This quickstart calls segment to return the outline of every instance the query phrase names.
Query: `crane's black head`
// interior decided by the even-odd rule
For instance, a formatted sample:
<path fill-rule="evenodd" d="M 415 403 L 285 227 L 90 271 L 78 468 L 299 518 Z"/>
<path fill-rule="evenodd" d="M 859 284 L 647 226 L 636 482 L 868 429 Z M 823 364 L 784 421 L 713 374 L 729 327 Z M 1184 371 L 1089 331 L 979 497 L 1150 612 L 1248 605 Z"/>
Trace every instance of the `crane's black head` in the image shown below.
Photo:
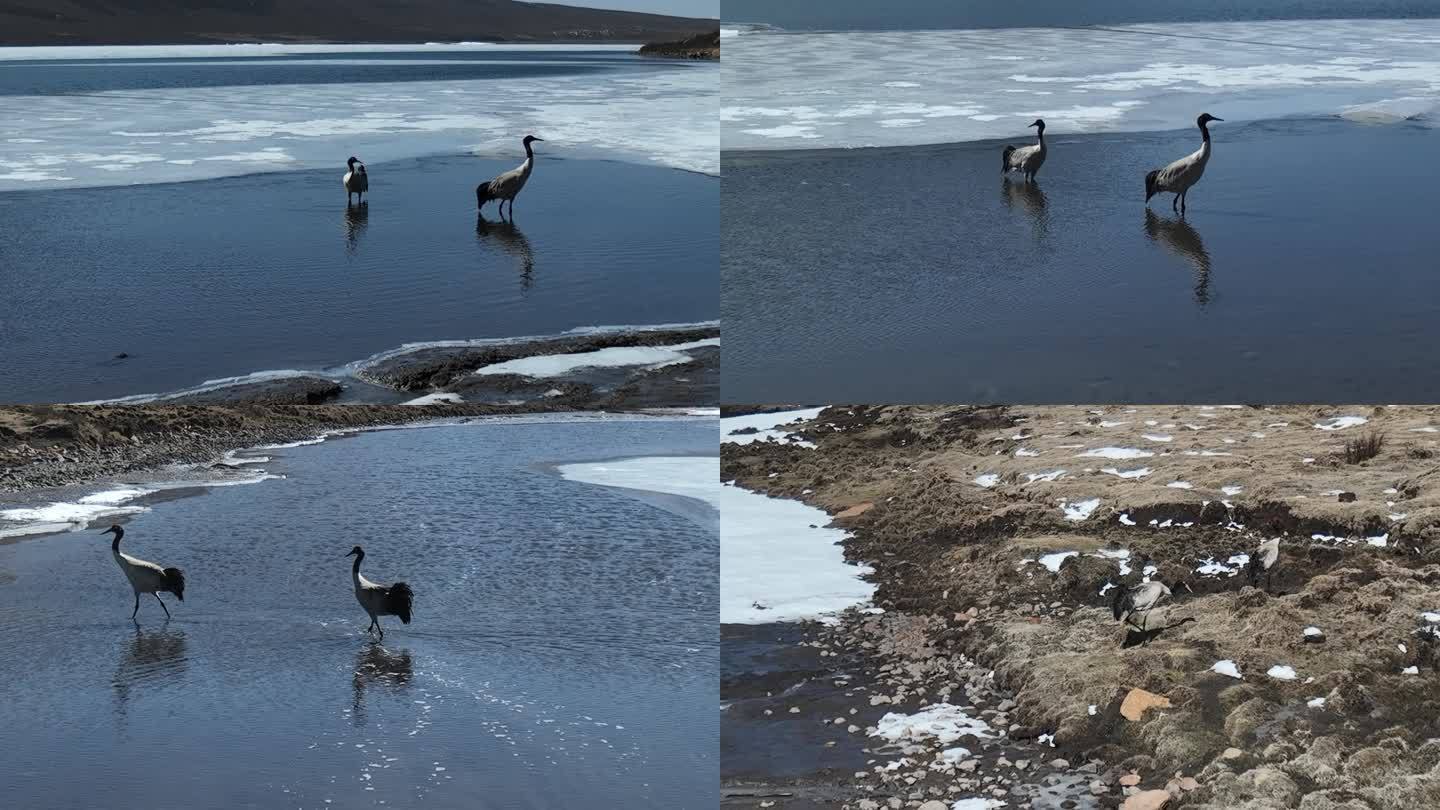
<path fill-rule="evenodd" d="M 123 535 L 124 531 L 122 527 L 118 525 L 113 525 L 101 532 L 103 535 L 115 533 L 117 539 Z"/>
<path fill-rule="evenodd" d="M 527 135 L 523 140 L 523 144 L 527 146 L 531 143 L 537 141 L 543 141 L 544 139 L 531 135 Z"/>
<path fill-rule="evenodd" d="M 354 156 L 350 156 L 347 161 L 347 166 L 353 168 L 355 163 L 359 162 L 358 158 Z"/>
<path fill-rule="evenodd" d="M 1208 123 L 1212 121 L 1223 122 L 1223 120 L 1208 113 L 1202 113 L 1197 119 L 1197 126 L 1203 128 Z"/>
<path fill-rule="evenodd" d="M 1035 127 L 1039 132 L 1043 133 L 1046 125 L 1043 119 L 1037 119 L 1031 124 L 1027 127 Z"/>
<path fill-rule="evenodd" d="M 349 553 L 347 553 L 346 557 L 355 556 L 359 557 L 363 557 L 365 553 L 362 547 L 356 544 Z"/>

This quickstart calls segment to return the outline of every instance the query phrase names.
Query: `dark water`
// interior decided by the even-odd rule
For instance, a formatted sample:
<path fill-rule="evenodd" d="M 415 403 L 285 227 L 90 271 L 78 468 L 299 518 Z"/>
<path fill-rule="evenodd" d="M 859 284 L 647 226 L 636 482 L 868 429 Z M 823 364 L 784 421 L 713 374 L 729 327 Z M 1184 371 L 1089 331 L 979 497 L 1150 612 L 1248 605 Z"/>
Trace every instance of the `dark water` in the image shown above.
<path fill-rule="evenodd" d="M 1435 275 L 1433 218 L 1440 190 L 1416 179 L 1415 168 L 1440 161 L 1440 132 L 1413 123 L 1372 127 L 1339 120 L 1284 121 L 1215 127 L 1216 151 L 1182 221 L 1171 214 L 1169 194 L 1143 204 L 1143 173 L 1198 147 L 1195 131 L 1054 138 L 1036 188 L 1004 183 L 997 172 L 1001 143 L 983 142 L 931 147 L 725 155 L 723 165 L 724 394 L 728 402 L 1133 401 L 1405 402 L 1440 398 L 1433 348 L 1440 340 L 1440 276 Z"/>
<path fill-rule="evenodd" d="M 536 468 L 538 463 L 631 454 L 714 453 L 714 422 L 592 422 L 584 424 L 492 425 L 377 432 L 289 451 L 272 467 L 290 480 L 218 489 L 204 496 L 161 503 L 127 523 L 131 553 L 184 567 L 189 587 L 168 624 L 152 600 L 131 623 L 131 594 L 98 533 L 74 533 L 0 546 L 0 685 L 0 746 L 5 752 L 5 807 L 36 808 L 611 807 L 712 808 L 718 771 L 716 528 L 608 488 L 566 481 Z M 407 580 L 416 590 L 415 620 L 408 627 L 389 617 L 383 645 L 365 638 L 367 620 L 354 600 L 345 552 L 358 542 L 367 548 L 366 572 L 377 581 Z"/>
<path fill-rule="evenodd" d="M 347 210 L 339 180 L 344 165 L 331 170 L 266 174 L 189 183 L 0 194 L 0 402 L 77 401 L 174 390 L 212 379 L 275 369 L 317 369 L 344 364 L 411 341 L 548 334 L 580 326 L 690 322 L 717 317 L 718 179 L 659 167 L 542 157 L 516 208 L 516 225 L 500 224 L 492 203 L 488 224 L 476 221 L 474 185 L 516 163 L 467 157 L 427 159 L 372 165 L 369 206 Z"/>
<path fill-rule="evenodd" d="M 1037 0 L 1020 4 L 1003 0 L 969 0 L 961 4 L 950 0 L 893 0 L 884 4 L 866 0 L 725 0 L 724 15 L 727 22 L 765 23 L 789 30 L 904 30 L 1073 26 L 1149 22 L 1198 22 L 1288 19 L 1343 19 L 1432 17 L 1440 15 L 1440 2 L 1425 0 L 1257 0 L 1248 3 L 1229 0 L 1101 0 L 1079 3 L 1068 0 Z"/>
<path fill-rule="evenodd" d="M 82 94 L 121 90 L 298 84 L 376 83 L 445 80 L 545 79 L 618 70 L 652 70 L 655 64 L 632 53 L 599 51 L 448 51 L 428 49 L 410 53 L 393 51 L 293 54 L 270 57 L 160 57 L 112 59 L 51 59 L 6 61 L 0 73 L 0 95 Z"/>

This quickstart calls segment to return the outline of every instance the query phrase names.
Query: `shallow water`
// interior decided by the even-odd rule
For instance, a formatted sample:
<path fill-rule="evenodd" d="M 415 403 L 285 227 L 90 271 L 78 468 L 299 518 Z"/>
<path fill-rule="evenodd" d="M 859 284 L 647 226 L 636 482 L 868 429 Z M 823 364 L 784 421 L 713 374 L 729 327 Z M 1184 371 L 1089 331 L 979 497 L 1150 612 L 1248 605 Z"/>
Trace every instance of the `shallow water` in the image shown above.
<path fill-rule="evenodd" d="M 1143 173 L 1199 146 L 1196 131 L 1052 137 L 1051 154 L 1034 188 L 1003 181 L 995 169 L 1003 141 L 892 149 L 726 153 L 722 202 L 722 315 L 727 327 L 723 383 L 726 399 L 737 402 L 934 401 L 1425 401 L 1440 396 L 1429 348 L 1440 336 L 1440 282 L 1433 272 L 1429 217 L 1440 197 L 1406 168 L 1440 159 L 1440 133 L 1405 122 L 1377 127 L 1341 120 L 1288 120 L 1214 126 L 1215 154 L 1182 222 L 1171 213 L 1169 194 L 1143 204 Z M 1406 164 L 1376 158 L 1386 154 L 1406 154 Z"/>
<path fill-rule="evenodd" d="M 540 335 L 586 326 L 711 320 L 718 313 L 718 179 L 696 174 L 616 162 L 560 159 L 542 155 L 511 224 L 500 223 L 493 202 L 483 223 L 475 214 L 474 185 L 518 162 L 455 157 L 370 164 L 372 184 L 367 206 L 347 208 L 339 180 L 344 162 L 331 169 L 113 189 L 55 190 L 0 194 L 0 258 L 7 294 L 0 298 L 0 402 L 83 401 L 182 389 L 213 379 L 280 369 L 314 370 L 341 365 L 414 341 Z"/>
<path fill-rule="evenodd" d="M 564 480 L 544 465 L 622 455 L 714 453 L 714 421 L 587 421 L 576 424 L 491 424 L 374 432 L 282 452 L 266 467 L 289 480 L 223 488 L 206 495 L 159 503 L 126 523 L 129 552 L 185 568 L 188 588 L 183 604 L 167 597 L 175 620 L 167 622 L 153 600 L 142 604 L 138 626 L 130 621 L 131 596 L 101 537 L 91 531 L 0 545 L 0 630 L 9 652 L 0 662 L 0 744 L 7 752 L 7 803 L 23 807 L 88 805 L 104 790 L 109 808 L 158 806 L 152 787 L 164 784 L 170 804 L 192 807 L 696 807 L 713 806 L 719 732 L 714 703 L 717 672 L 717 540 L 712 515 L 700 520 L 624 491 Z M 366 573 L 379 581 L 408 580 L 416 591 L 415 620 L 406 627 L 390 616 L 383 645 L 365 637 L 366 618 L 354 601 L 345 552 L 356 542 L 367 548 Z"/>

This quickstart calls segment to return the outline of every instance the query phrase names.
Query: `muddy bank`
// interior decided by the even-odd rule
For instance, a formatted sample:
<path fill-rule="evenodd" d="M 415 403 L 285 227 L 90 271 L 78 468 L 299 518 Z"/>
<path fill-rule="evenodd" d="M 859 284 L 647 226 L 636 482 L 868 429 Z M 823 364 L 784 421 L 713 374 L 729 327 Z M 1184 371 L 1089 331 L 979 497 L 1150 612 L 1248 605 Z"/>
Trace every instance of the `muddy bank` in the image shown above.
<path fill-rule="evenodd" d="M 569 411 L 561 405 L 536 404 L 519 407 L 443 403 L 422 407 L 395 405 L 294 405 L 254 403 L 234 405 L 0 406 L 0 491 L 59 486 L 177 463 L 209 462 L 229 451 L 265 444 L 280 444 L 308 439 L 327 431 L 450 418 Z"/>
<path fill-rule="evenodd" d="M 1006 718 L 1023 734 L 1052 735 L 1058 758 L 1097 764 L 1095 796 L 1102 806 L 1117 806 L 1128 792 L 1166 791 L 1133 800 L 1168 798 L 1171 808 L 1389 808 L 1435 806 L 1440 797 L 1440 710 L 1434 647 L 1440 615 L 1440 490 L 1435 486 L 1440 410 L 1434 407 L 832 408 L 794 432 L 817 447 L 767 442 L 722 447 L 722 477 L 752 489 L 801 500 L 836 514 L 851 509 L 846 556 L 874 567 L 878 607 L 923 619 L 925 640 L 947 661 L 975 661 L 1015 703 Z M 1189 587 L 1147 618 L 1147 634 L 1126 633 L 1109 611 L 1116 592 L 1147 578 Z M 1269 581 L 1250 582 L 1246 558 L 1261 541 L 1279 537 L 1282 553 Z M 1371 435 L 1384 436 L 1373 459 L 1347 458 L 1347 444 Z M 1216 670 L 1229 661 L 1240 678 Z M 941 772 L 936 787 L 954 783 Z"/>

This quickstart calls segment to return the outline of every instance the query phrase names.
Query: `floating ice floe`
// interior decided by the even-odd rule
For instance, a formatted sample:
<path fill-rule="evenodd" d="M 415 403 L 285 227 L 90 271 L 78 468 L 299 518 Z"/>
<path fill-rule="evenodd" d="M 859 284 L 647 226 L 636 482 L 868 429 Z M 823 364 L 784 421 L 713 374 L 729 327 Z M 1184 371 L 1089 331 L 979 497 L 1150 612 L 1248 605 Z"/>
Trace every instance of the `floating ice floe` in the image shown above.
<path fill-rule="evenodd" d="M 557 471 L 566 479 L 591 484 L 684 496 L 705 502 L 717 510 L 720 506 L 719 459 L 714 456 L 668 456 L 632 458 L 610 461 L 558 465 Z"/>
<path fill-rule="evenodd" d="M 944 746 L 968 736 L 984 739 L 993 737 L 994 733 L 985 721 L 968 716 L 958 705 L 939 703 L 924 708 L 913 714 L 888 713 L 879 720 L 870 736 L 881 738 L 892 743 L 933 739 Z"/>
<path fill-rule="evenodd" d="M 972 482 L 977 486 L 983 488 L 991 488 L 997 485 L 1000 480 L 999 474 L 990 473 L 977 476 Z"/>
<path fill-rule="evenodd" d="M 1212 666 L 1211 670 L 1217 673 L 1238 679 L 1242 679 L 1242 675 L 1234 661 L 1226 659 L 1218 661 Z"/>
<path fill-rule="evenodd" d="M 1120 470 L 1113 467 L 1101 468 L 1102 473 L 1113 475 L 1123 479 L 1137 479 L 1151 474 L 1152 470 L 1147 467 L 1138 468 L 1130 470 Z"/>
<path fill-rule="evenodd" d="M 1313 427 L 1320 430 L 1331 431 L 1340 430 L 1365 424 L 1369 421 L 1367 418 L 1359 416 L 1340 416 L 1321 422 L 1315 423 Z"/>
<path fill-rule="evenodd" d="M 796 423 L 815 419 L 825 408 L 824 407 L 807 409 L 721 418 L 721 443 L 747 444 L 757 441 L 773 441 L 792 446 L 814 448 L 814 444 L 807 441 L 789 441 L 791 434 L 782 428 Z M 752 429 L 757 432 L 737 433 L 739 431 Z"/>
<path fill-rule="evenodd" d="M 1099 498 L 1093 498 L 1087 500 L 1070 503 L 1066 501 L 1061 501 L 1061 509 L 1065 519 L 1077 522 L 1087 519 L 1099 506 L 1101 502 Z"/>
<path fill-rule="evenodd" d="M 1133 459 L 1151 457 L 1156 455 L 1152 452 L 1137 448 L 1115 447 L 1102 447 L 1093 449 L 1077 454 L 1077 458 Z"/>
<path fill-rule="evenodd" d="M 1267 675 L 1273 679 L 1282 680 L 1292 680 L 1296 679 L 1297 675 L 1294 669 L 1287 665 L 1274 665 L 1267 671 Z"/>

